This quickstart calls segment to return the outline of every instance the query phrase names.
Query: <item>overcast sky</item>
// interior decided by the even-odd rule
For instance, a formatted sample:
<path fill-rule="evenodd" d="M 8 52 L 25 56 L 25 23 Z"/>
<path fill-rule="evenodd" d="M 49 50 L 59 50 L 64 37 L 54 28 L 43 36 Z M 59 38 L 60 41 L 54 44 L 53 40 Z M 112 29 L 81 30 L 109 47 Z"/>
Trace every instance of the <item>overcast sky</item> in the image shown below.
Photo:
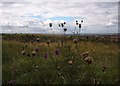
<path fill-rule="evenodd" d="M 63 32 L 62 28 L 60 28 L 59 29 L 58 24 L 65 21 L 66 23 L 67 33 L 73 33 L 75 30 L 75 22 L 77 19 L 80 23 L 81 20 L 85 21 L 82 24 L 81 33 L 117 33 L 118 31 L 118 3 L 116 2 L 76 2 L 78 1 L 71 2 L 73 1 L 65 2 L 64 1 L 58 2 L 48 2 L 45 0 L 46 2 L 35 1 L 31 2 L 30 0 L 25 0 L 24 2 L 20 0 L 14 1 L 16 0 L 11 0 L 11 2 L 6 0 L 2 0 L 2 1 L 0 4 L 0 14 L 1 12 L 0 18 L 1 20 L 0 27 L 2 27 L 2 29 L 0 33 L 52 33 L 52 31 L 49 27 L 49 23 L 51 22 L 53 23 L 53 27 L 52 28 L 54 32 L 54 33 L 58 34 Z M 43 23 L 45 24 L 43 26 L 42 22 Z"/>

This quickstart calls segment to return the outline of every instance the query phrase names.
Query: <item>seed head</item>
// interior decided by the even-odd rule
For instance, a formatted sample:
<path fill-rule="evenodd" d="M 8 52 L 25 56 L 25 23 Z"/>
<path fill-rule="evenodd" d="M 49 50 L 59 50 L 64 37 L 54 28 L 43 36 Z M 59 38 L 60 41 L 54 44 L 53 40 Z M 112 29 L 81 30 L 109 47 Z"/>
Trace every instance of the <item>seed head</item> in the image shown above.
<path fill-rule="evenodd" d="M 62 25 L 59 24 L 58 26 L 60 27 Z"/>
<path fill-rule="evenodd" d="M 78 20 L 76 20 L 76 25 L 78 25 Z"/>
<path fill-rule="evenodd" d="M 84 59 L 89 56 L 89 52 L 84 52 L 82 55 L 83 59 Z"/>
<path fill-rule="evenodd" d="M 25 50 L 24 50 L 21 52 L 23 56 L 24 54 L 25 56 Z"/>
<path fill-rule="evenodd" d="M 40 40 L 41 39 L 37 38 L 36 41 L 39 42 Z"/>
<path fill-rule="evenodd" d="M 71 65 L 73 64 L 73 61 L 71 60 L 67 62 Z"/>
<path fill-rule="evenodd" d="M 32 51 L 32 56 L 35 56 L 36 52 L 37 51 Z"/>
<path fill-rule="evenodd" d="M 64 28 L 65 33 L 67 30 L 67 28 Z"/>
<path fill-rule="evenodd" d="M 61 67 L 58 66 L 57 69 L 60 70 L 61 70 Z"/>
<path fill-rule="evenodd" d="M 64 22 L 64 26 L 66 23 L 67 22 Z"/>
<path fill-rule="evenodd" d="M 74 44 L 75 43 L 78 43 L 78 39 L 73 39 Z"/>
<path fill-rule="evenodd" d="M 83 20 L 80 21 L 83 23 Z"/>
<path fill-rule="evenodd" d="M 61 23 L 61 26 L 64 27 L 64 23 Z"/>
<path fill-rule="evenodd" d="M 85 58 L 84 61 L 85 61 L 89 64 L 92 64 L 93 59 L 91 59 L 93 58 L 89 56 Z"/>
<path fill-rule="evenodd" d="M 49 45 L 51 41 L 49 39 L 47 42 L 48 46 Z"/>
<path fill-rule="evenodd" d="M 52 27 L 52 23 L 49 23 L 49 27 Z"/>
<path fill-rule="evenodd" d="M 81 28 L 81 24 L 79 24 L 79 28 Z"/>

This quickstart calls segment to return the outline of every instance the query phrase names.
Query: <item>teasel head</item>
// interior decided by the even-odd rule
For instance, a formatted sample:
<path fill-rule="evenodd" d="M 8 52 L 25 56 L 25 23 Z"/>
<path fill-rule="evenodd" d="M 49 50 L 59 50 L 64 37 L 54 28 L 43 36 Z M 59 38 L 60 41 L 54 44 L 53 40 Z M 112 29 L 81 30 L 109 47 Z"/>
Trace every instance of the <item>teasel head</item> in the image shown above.
<path fill-rule="evenodd" d="M 67 30 L 67 28 L 64 28 L 64 32 L 68 31 Z"/>
<path fill-rule="evenodd" d="M 81 23 L 83 23 L 83 20 L 81 20 Z"/>
<path fill-rule="evenodd" d="M 66 23 L 67 22 L 64 22 L 64 26 Z"/>
<path fill-rule="evenodd" d="M 49 27 L 52 27 L 52 23 L 49 23 Z"/>
<path fill-rule="evenodd" d="M 58 26 L 61 27 L 60 23 Z"/>
<path fill-rule="evenodd" d="M 64 23 L 61 23 L 61 27 L 64 27 Z"/>
<path fill-rule="evenodd" d="M 76 25 L 78 25 L 78 20 L 76 20 Z"/>
<path fill-rule="evenodd" d="M 79 24 L 79 28 L 81 28 L 81 24 Z"/>

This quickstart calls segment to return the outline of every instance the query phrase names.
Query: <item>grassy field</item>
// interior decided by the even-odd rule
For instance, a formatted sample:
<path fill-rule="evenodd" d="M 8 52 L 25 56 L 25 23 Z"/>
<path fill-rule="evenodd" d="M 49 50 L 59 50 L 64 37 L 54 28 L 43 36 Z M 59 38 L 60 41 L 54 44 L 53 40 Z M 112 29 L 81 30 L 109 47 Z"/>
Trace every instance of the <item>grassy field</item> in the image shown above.
<path fill-rule="evenodd" d="M 21 34 L 18 35 L 3 35 L 2 46 L 2 75 L 3 73 L 2 82 L 4 84 L 95 84 L 117 84 L 118 82 L 118 48 L 117 43 L 105 42 L 100 42 L 76 39 L 77 37 L 70 38 L 68 36 L 64 38 L 63 37 L 64 41 L 62 46 L 61 41 L 62 37 L 57 35 L 58 36 L 44 35 L 33 35 L 29 37 L 25 35 Z M 36 40 L 39 36 L 39 40 L 36 41 Z M 65 40 L 65 38 L 69 38 L 68 39 Z"/>

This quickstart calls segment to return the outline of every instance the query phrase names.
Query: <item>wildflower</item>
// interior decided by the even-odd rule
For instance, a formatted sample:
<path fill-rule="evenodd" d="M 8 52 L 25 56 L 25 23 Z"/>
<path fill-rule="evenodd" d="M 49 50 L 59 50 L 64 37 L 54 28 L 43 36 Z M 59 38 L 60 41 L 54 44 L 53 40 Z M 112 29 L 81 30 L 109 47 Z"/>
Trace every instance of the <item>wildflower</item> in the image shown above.
<path fill-rule="evenodd" d="M 35 56 L 36 52 L 37 51 L 32 51 L 32 56 Z"/>
<path fill-rule="evenodd" d="M 39 52 L 39 48 L 38 47 L 34 49 L 36 50 L 34 51 Z"/>
<path fill-rule="evenodd" d="M 55 52 L 56 55 L 59 55 L 60 53 L 60 49 L 56 49 Z"/>
<path fill-rule="evenodd" d="M 25 50 L 24 50 L 21 52 L 23 56 L 24 54 L 25 56 Z"/>
<path fill-rule="evenodd" d="M 73 61 L 71 60 L 67 62 L 71 65 L 73 64 Z"/>
<path fill-rule="evenodd" d="M 48 54 L 46 52 L 44 55 L 45 60 L 46 59 L 48 58 Z"/>
<path fill-rule="evenodd" d="M 75 43 L 78 43 L 78 39 L 73 39 L 74 44 Z"/>

